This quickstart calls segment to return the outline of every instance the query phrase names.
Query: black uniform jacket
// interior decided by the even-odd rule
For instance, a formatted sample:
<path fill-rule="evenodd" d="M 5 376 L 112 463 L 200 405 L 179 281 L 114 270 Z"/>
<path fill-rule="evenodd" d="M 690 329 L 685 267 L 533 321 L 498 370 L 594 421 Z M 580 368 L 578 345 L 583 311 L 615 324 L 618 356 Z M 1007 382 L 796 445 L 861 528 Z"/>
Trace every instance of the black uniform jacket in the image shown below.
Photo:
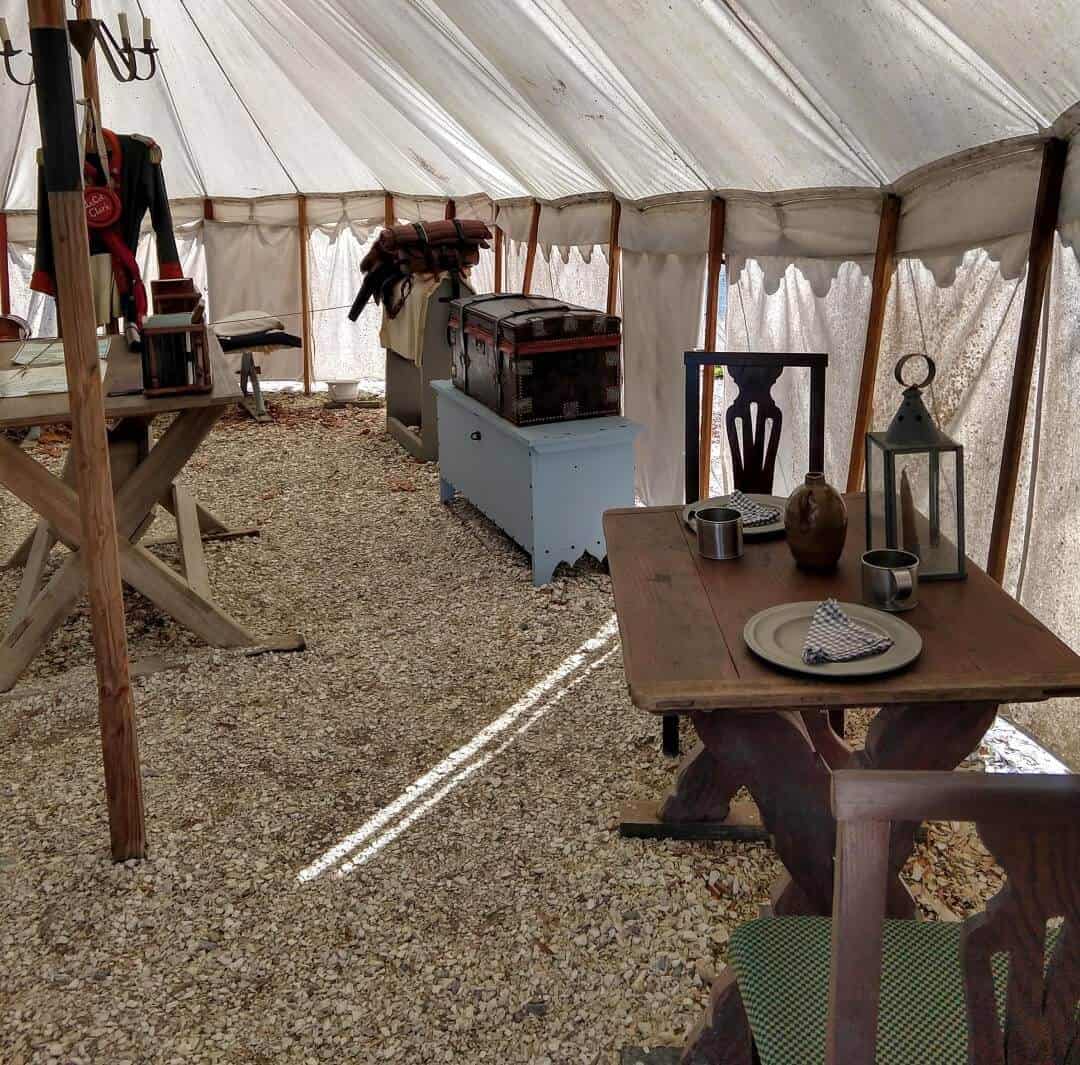
<path fill-rule="evenodd" d="M 148 209 L 156 236 L 157 253 L 161 279 L 177 279 L 183 276 L 176 247 L 169 204 L 156 145 L 147 138 L 131 135 L 117 135 L 108 129 L 103 131 L 109 163 L 121 201 L 120 233 L 124 242 L 134 255 L 137 249 L 141 225 Z M 48 200 L 44 185 L 44 172 L 39 167 L 38 220 L 34 270 L 30 288 L 51 295 L 56 295 L 55 271 Z M 104 185 L 98 154 L 87 154 L 87 182 Z M 90 229 L 90 251 L 91 255 L 108 252 L 99 236 Z"/>

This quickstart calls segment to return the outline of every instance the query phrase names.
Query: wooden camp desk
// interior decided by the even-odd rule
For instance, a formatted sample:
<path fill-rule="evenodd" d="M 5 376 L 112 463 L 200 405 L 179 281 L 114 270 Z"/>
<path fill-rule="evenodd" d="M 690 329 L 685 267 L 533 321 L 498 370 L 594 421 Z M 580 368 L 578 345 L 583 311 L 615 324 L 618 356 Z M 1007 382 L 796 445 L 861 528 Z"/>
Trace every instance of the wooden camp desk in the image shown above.
<path fill-rule="evenodd" d="M 215 646 L 247 646 L 262 643 L 211 599 L 202 539 L 257 535 L 258 529 L 234 530 L 198 504 L 176 478 L 227 407 L 239 401 L 239 388 L 226 366 L 216 339 L 210 334 L 214 385 L 212 393 L 148 398 L 141 394 L 141 362 L 120 336 L 112 339 L 104 382 L 106 418 L 113 421 L 109 441 L 122 578 L 185 627 Z M 36 528 L 4 567 L 24 566 L 23 579 L 0 648 L 0 691 L 10 689 L 48 639 L 70 614 L 86 590 L 79 549 L 82 534 L 76 494 L 71 487 L 71 452 L 63 475 L 57 478 L 8 438 L 0 436 L 0 483 L 41 516 Z M 0 429 L 70 423 L 67 392 L 0 399 Z M 184 569 L 183 576 L 156 558 L 139 542 L 149 527 L 159 504 L 174 515 Z M 49 553 L 58 540 L 71 550 L 43 588 L 42 581 Z M 151 444 L 150 427 L 155 416 L 173 413 L 177 416 L 155 445 Z M 0 343 L 0 369 L 9 369 L 20 343 Z"/>

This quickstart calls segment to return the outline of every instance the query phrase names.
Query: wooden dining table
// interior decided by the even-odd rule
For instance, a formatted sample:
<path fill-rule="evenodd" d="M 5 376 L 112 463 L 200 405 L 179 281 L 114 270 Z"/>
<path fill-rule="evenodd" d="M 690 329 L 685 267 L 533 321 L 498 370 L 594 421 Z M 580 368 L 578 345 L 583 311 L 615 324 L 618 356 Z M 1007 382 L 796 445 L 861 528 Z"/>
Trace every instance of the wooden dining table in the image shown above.
<path fill-rule="evenodd" d="M 901 616 L 921 634 L 924 648 L 916 661 L 895 674 L 858 678 L 815 677 L 786 672 L 755 656 L 743 639 L 744 625 L 757 612 L 783 603 L 820 600 L 860 601 L 860 558 L 865 548 L 864 496 L 846 495 L 849 524 L 844 552 L 835 573 L 811 574 L 797 569 L 784 539 L 747 540 L 742 558 L 723 562 L 702 558 L 678 507 L 618 509 L 605 513 L 604 525 L 626 676 L 632 701 L 645 712 L 688 714 L 700 741 L 681 766 L 669 795 L 652 805 L 657 826 L 711 826 L 727 820 L 734 794 L 746 786 L 786 873 L 772 890 L 771 907 L 776 915 L 831 913 L 836 825 L 829 808 L 830 773 L 835 769 L 952 770 L 978 746 L 1001 704 L 1041 702 L 1054 697 L 1080 694 L 1080 657 L 969 560 L 967 580 L 922 582 L 917 606 Z M 714 984 L 711 1007 L 685 1048 L 683 1062 L 740 1061 L 748 1036 L 735 982 L 727 971 Z M 889 915 L 913 917 L 914 904 L 898 876 L 912 850 L 917 824 L 894 826 L 890 855 Z M 829 726 L 828 711 L 845 708 L 875 709 L 863 749 L 853 749 Z"/>

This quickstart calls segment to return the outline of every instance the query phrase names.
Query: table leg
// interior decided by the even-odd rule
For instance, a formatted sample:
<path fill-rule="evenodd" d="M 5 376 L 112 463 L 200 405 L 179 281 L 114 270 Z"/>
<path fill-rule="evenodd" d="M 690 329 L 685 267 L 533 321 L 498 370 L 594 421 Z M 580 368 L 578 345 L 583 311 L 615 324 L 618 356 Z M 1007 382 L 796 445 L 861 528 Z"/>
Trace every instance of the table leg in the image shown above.
<path fill-rule="evenodd" d="M 620 835 L 632 838 L 665 838 L 731 840 L 768 840 L 769 834 L 752 802 L 732 802 L 734 795 L 746 782 L 737 764 L 717 759 L 709 749 L 699 742 L 681 764 L 671 790 L 662 801 L 644 800 L 627 803 L 621 810 Z"/>
<path fill-rule="evenodd" d="M 27 566 L 36 533 L 36 528 L 35 532 L 28 534 L 23 540 L 20 545 L 3 565 L 4 570 Z M 72 452 L 69 448 L 61 474 L 62 481 L 70 486 L 74 483 L 74 470 Z M 38 524 L 39 528 L 43 523 L 48 529 L 48 523 L 39 518 Z M 50 549 L 57 542 L 57 538 L 53 535 Z"/>
<path fill-rule="evenodd" d="M 77 555 L 70 554 L 31 603 L 24 617 L 10 627 L 0 643 L 0 691 L 6 691 L 13 687 L 18 678 L 51 636 L 64 622 L 74 609 L 85 590 L 85 576 Z"/>
<path fill-rule="evenodd" d="M 751 1032 L 733 969 L 727 968 L 714 980 L 709 1003 L 705 1013 L 689 1035 L 680 1058 L 680 1065 L 756 1065 L 757 1061 Z"/>
<path fill-rule="evenodd" d="M 994 703 L 971 702 L 950 704 L 948 708 L 920 704 L 882 708 L 871 722 L 864 749 L 854 753 L 851 768 L 891 771 L 904 770 L 947 771 L 954 769 L 975 749 L 995 720 L 998 706 Z M 890 848 L 890 867 L 897 878 L 913 849 L 918 822 L 893 824 Z"/>
<path fill-rule="evenodd" d="M 188 581 L 137 544 L 158 502 L 221 414 L 214 408 L 197 408 L 181 413 L 152 449 L 146 419 L 123 419 L 110 434 L 110 458 L 114 480 L 120 561 L 123 580 L 209 644 L 231 647 L 258 647 L 259 641 L 211 599 L 201 565 L 201 540 L 194 502 L 185 499 L 177 509 L 183 517 L 182 547 Z M 31 601 L 0 642 L 0 690 L 8 690 L 48 639 L 72 612 L 86 585 L 79 549 L 80 535 L 76 498 L 73 490 L 18 449 L 0 442 L 10 475 L 8 486 L 40 515 L 51 533 L 73 550 L 40 593 L 32 583 L 19 595 Z M 294 637 L 273 644 L 297 649 L 303 642 Z M 35 541 L 43 552 L 46 542 L 35 534 Z"/>
<path fill-rule="evenodd" d="M 9 622 L 9 628 L 16 627 L 29 610 L 30 606 L 40 589 L 45 567 L 50 553 L 56 539 L 46 521 L 39 519 L 31 540 L 31 546 L 12 613 Z"/>
<path fill-rule="evenodd" d="M 189 490 L 182 485 L 173 484 L 172 495 L 177 525 L 177 534 L 185 577 L 194 591 L 205 598 L 210 598 L 211 592 L 195 502 Z"/>

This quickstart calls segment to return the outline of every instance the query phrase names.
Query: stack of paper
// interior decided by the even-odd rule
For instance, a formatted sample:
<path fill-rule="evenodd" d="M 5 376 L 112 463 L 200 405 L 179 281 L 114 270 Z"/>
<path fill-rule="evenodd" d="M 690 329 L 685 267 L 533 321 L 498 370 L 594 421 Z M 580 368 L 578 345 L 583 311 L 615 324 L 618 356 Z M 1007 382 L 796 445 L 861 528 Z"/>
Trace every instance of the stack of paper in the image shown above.
<path fill-rule="evenodd" d="M 63 340 L 53 339 L 26 340 L 12 360 L 12 365 L 41 367 L 63 365 L 64 359 L 64 349 Z M 98 339 L 98 359 L 106 359 L 111 343 L 111 338 Z"/>
<path fill-rule="evenodd" d="M 0 371 L 0 398 L 16 398 L 36 395 L 66 393 L 68 388 L 65 366 L 62 361 L 57 365 L 40 365 L 36 363 L 22 368 Z M 106 370 L 106 362 L 99 360 L 100 375 L 104 378 Z"/>

